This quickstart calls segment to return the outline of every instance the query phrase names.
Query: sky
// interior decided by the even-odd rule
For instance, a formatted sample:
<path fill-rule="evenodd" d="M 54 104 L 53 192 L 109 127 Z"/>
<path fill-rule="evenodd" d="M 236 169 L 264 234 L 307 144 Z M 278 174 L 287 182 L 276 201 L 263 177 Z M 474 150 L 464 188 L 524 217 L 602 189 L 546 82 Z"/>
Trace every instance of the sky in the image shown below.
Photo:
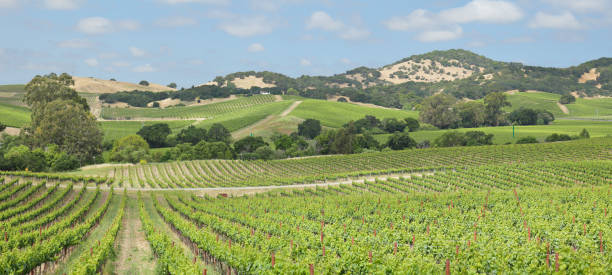
<path fill-rule="evenodd" d="M 552 67 L 567 67 L 601 57 L 612 57 L 612 0 L 479 0 L 463 1 L 441 0 L 425 1 L 305 0 L 11 0 L 0 0 L 0 84 L 27 83 L 33 76 L 52 72 L 133 82 L 144 80 L 161 84 L 176 83 L 182 88 L 207 82 L 217 76 L 239 71 L 274 71 L 294 77 L 302 75 L 329 75 L 338 74 L 359 66 L 380 67 L 408 56 L 439 50 L 462 48 L 497 60 Z"/>

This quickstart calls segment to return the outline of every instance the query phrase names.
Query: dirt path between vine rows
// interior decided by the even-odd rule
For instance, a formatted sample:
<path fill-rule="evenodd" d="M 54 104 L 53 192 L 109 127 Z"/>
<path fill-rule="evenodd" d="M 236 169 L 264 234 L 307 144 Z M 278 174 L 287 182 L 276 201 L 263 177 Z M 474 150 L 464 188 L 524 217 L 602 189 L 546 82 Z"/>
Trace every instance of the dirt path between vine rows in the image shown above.
<path fill-rule="evenodd" d="M 124 219 L 123 219 L 117 242 L 119 244 L 117 258 L 114 263 L 117 274 L 155 274 L 156 262 L 154 255 L 144 233 L 139 215 L 138 199 L 134 197 L 130 197 L 127 202 Z"/>

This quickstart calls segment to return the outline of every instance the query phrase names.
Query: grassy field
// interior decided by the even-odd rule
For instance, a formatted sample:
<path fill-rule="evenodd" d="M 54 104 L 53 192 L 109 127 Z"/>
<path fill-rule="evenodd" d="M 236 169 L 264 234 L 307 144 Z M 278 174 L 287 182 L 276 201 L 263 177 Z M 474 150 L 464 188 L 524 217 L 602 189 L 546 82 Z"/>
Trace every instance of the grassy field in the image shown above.
<path fill-rule="evenodd" d="M 275 95 L 255 95 L 257 96 L 244 97 L 229 101 L 197 106 L 172 107 L 163 109 L 155 108 L 139 108 L 135 107 L 125 108 L 108 108 L 106 107 L 102 109 L 101 117 L 108 119 L 121 118 L 192 118 L 213 117 L 221 114 L 228 113 L 256 106 L 262 104 L 273 102 L 276 100 Z"/>
<path fill-rule="evenodd" d="M 203 127 L 208 129 L 213 123 L 220 123 L 232 132 L 248 126 L 261 120 L 267 117 L 267 116 L 280 113 L 291 105 L 293 101 L 281 101 L 279 102 L 274 102 L 263 104 L 248 108 L 234 111 L 229 113 L 225 113 L 215 117 L 201 121 L 196 124 L 197 127 Z"/>
<path fill-rule="evenodd" d="M 190 125 L 195 121 L 192 120 L 164 120 L 160 121 L 105 121 L 99 122 L 103 131 L 104 135 L 104 140 L 115 140 L 128 135 L 134 134 L 144 126 L 151 125 L 157 123 L 167 123 L 171 129 L 172 133 L 176 133 L 182 129 Z"/>
<path fill-rule="evenodd" d="M 357 120 L 362 118 L 366 115 L 373 115 L 380 119 L 389 118 L 394 118 L 403 119 L 409 117 L 418 117 L 418 113 L 414 111 L 395 110 L 380 108 L 372 108 L 348 103 L 325 101 L 326 100 L 303 99 L 303 102 L 295 109 L 289 115 L 304 119 L 310 118 L 320 120 L 322 125 L 335 128 L 340 127 L 348 122 L 352 120 Z"/>
<path fill-rule="evenodd" d="M 0 103 L 6 103 L 14 105 L 24 106 L 24 103 L 22 102 L 23 94 L 25 93 L 24 89 L 25 85 L 17 84 L 13 84 L 15 85 L 0 85 Z"/>
<path fill-rule="evenodd" d="M 0 102 L 0 122 L 8 126 L 15 127 L 22 127 L 30 122 L 30 110 L 27 108 L 6 103 Z"/>
<path fill-rule="evenodd" d="M 591 118 L 598 119 L 612 119 L 612 98 L 608 98 L 588 99 L 578 98 L 575 103 L 566 105 L 570 112 L 571 117 Z"/>
<path fill-rule="evenodd" d="M 525 92 L 512 94 L 507 95 L 508 101 L 513 105 L 505 110 L 509 112 L 521 108 L 542 109 L 547 110 L 553 113 L 555 117 L 562 116 L 566 116 L 561 110 L 558 106 L 557 103 L 561 96 L 557 94 L 548 93 L 542 92 Z"/>
<path fill-rule="evenodd" d="M 418 142 L 428 140 L 433 141 L 444 133 L 450 131 L 466 132 L 467 131 L 482 131 L 489 134 L 494 134 L 494 144 L 503 144 L 509 142 L 516 142 L 520 137 L 533 136 L 542 141 L 548 136 L 553 133 L 576 135 L 583 129 L 587 129 L 592 137 L 612 136 L 612 122 L 604 121 L 576 120 L 556 120 L 550 125 L 515 126 L 515 137 L 512 136 L 512 126 L 492 127 L 468 128 L 445 130 L 433 130 L 413 132 L 409 134 Z M 376 135 L 375 138 L 381 142 L 386 142 L 389 133 L 383 135 Z"/>

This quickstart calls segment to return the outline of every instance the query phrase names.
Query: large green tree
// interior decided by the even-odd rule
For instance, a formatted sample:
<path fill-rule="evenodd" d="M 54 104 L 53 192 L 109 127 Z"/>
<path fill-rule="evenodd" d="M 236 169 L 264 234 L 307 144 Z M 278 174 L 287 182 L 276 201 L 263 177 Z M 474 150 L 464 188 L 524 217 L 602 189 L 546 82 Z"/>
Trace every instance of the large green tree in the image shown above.
<path fill-rule="evenodd" d="M 148 144 L 153 148 L 158 148 L 163 146 L 166 144 L 166 140 L 168 136 L 171 132 L 169 125 L 166 123 L 155 123 L 155 124 L 142 127 L 136 134 L 140 136 L 147 141 Z"/>
<path fill-rule="evenodd" d="M 457 99 L 450 95 L 442 93 L 440 93 L 429 97 L 423 100 L 419 116 L 420 120 L 423 122 L 431 124 L 439 128 L 444 129 L 448 128 L 454 125 L 458 120 L 458 116 L 456 111 L 453 107 Z"/>
<path fill-rule="evenodd" d="M 485 107 L 483 103 L 476 101 L 471 101 L 467 102 L 463 102 L 456 105 L 457 110 L 460 117 L 460 121 L 461 127 L 470 128 L 478 127 L 483 125 L 485 120 Z"/>
<path fill-rule="evenodd" d="M 486 95 L 484 99 L 486 119 L 487 124 L 494 126 L 499 126 L 504 119 L 503 114 L 504 116 L 503 108 L 511 106 L 511 104 L 508 100 L 505 93 L 501 92 L 493 92 L 495 93 L 490 93 Z"/>
<path fill-rule="evenodd" d="M 223 142 L 227 144 L 231 144 L 232 137 L 230 132 L 226 127 L 219 123 L 214 123 L 208 131 L 207 137 L 207 141 L 212 142 Z"/>
<path fill-rule="evenodd" d="M 137 135 L 130 135 L 122 138 L 116 141 L 111 152 L 111 157 L 110 157 L 112 161 L 137 163 L 142 160 L 146 160 L 150 158 L 149 153 L 149 145 L 141 136 Z"/>
<path fill-rule="evenodd" d="M 101 153 L 102 148 L 101 146 L 103 134 L 99 128 L 93 115 L 84 109 L 83 105 L 76 103 L 71 100 L 65 100 L 59 99 L 50 102 L 45 105 L 38 111 L 36 120 L 32 120 L 32 127 L 30 130 L 32 144 L 36 147 L 44 147 L 50 144 L 55 144 L 59 146 L 60 150 L 77 157 L 81 163 L 90 161 L 95 156 Z"/>
<path fill-rule="evenodd" d="M 306 119 L 306 120 L 299 124 L 298 127 L 298 134 L 301 136 L 308 137 L 306 138 L 312 139 L 319 135 L 321 132 L 321 128 L 320 121 L 315 119 Z"/>

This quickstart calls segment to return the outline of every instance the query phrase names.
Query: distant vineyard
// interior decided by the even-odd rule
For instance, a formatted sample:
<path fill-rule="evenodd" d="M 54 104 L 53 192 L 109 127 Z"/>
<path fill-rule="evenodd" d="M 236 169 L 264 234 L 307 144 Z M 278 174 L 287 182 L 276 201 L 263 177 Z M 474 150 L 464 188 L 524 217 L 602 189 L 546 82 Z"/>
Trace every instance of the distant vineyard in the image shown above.
<path fill-rule="evenodd" d="M 147 118 L 202 118 L 215 116 L 235 111 L 241 110 L 262 104 L 273 102 L 275 101 L 275 95 L 255 95 L 257 96 L 243 97 L 229 101 L 197 106 L 172 107 L 163 109 L 155 108 L 113 108 L 103 107 L 101 117 L 105 119 Z"/>
<path fill-rule="evenodd" d="M 394 173 L 407 173 L 493 164 L 529 162 L 550 160 L 563 161 L 598 159 L 612 159 L 612 138 L 601 138 L 587 140 L 559 143 L 449 148 L 426 149 L 351 155 L 265 161 L 220 160 L 188 161 L 119 167 L 115 167 L 106 174 L 110 184 L 120 187 L 147 188 L 195 188 L 202 187 L 284 185 L 300 183 L 310 183 L 347 178 Z"/>
<path fill-rule="evenodd" d="M 556 270 L 569 273 L 604 274 L 611 269 L 612 217 L 609 213 L 612 178 L 612 161 L 587 162 L 551 164 L 486 166 L 410 179 L 371 182 L 335 187 L 308 189 L 229 199 L 215 199 L 184 195 L 174 196 L 168 195 L 158 196 L 170 205 L 170 209 L 162 207 L 155 199 L 157 209 L 166 220 L 205 255 L 216 260 L 219 270 L 251 274 L 372 274 L 383 271 L 389 274 L 457 274 L 550 273 Z"/>

